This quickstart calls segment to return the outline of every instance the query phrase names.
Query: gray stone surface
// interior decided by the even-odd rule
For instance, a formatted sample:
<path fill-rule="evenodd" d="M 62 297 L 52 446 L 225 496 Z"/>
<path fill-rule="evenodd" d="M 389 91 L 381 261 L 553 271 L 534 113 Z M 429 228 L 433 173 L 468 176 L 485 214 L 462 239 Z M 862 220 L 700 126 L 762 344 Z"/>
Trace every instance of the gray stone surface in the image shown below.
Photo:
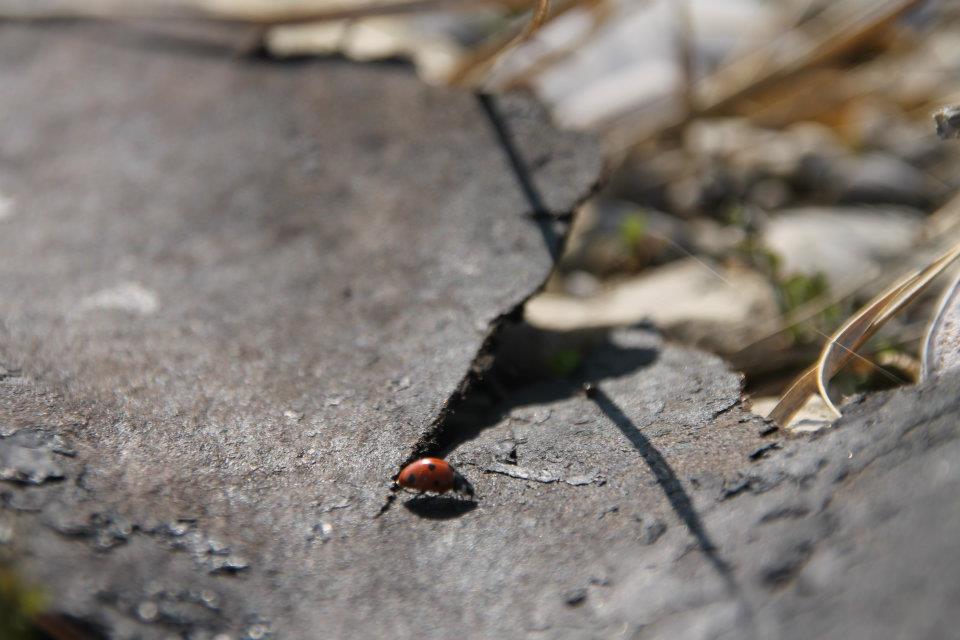
<path fill-rule="evenodd" d="M 624 620 L 640 629 L 643 638 L 903 638 L 953 638 L 960 620 L 957 604 L 960 593 L 960 541 L 956 534 L 960 522 L 958 453 L 960 376 L 933 379 L 915 389 L 900 390 L 848 406 L 846 417 L 832 430 L 816 438 L 791 440 L 743 472 L 742 481 L 729 486 L 711 506 L 706 500 L 700 512 L 703 525 L 717 545 L 715 562 L 691 552 L 689 538 L 677 531 L 668 531 L 652 552 L 625 563 L 595 610 L 603 620 Z"/>
<path fill-rule="evenodd" d="M 18 513 L 39 513 L 17 522 L 14 546 L 30 573 L 52 588 L 63 611 L 95 616 L 122 635 L 137 635 L 140 601 L 156 600 L 158 632 L 199 626 L 240 630 L 264 616 L 294 637 L 328 615 L 343 633 L 366 621 L 380 572 L 395 573 L 389 560 L 364 573 L 342 572 L 352 554 L 375 560 L 382 527 L 371 520 L 384 501 L 390 477 L 463 379 L 494 321 L 537 289 L 552 263 L 500 141 L 474 95 L 425 87 L 400 65 L 358 66 L 335 60 L 288 64 L 237 58 L 108 26 L 29 28 L 5 25 L 0 40 L 0 110 L 5 114 L 0 140 L 0 333 L 2 454 L 4 504 Z M 531 100 L 508 98 L 496 101 L 518 148 L 533 139 L 532 180 L 552 209 L 569 213 L 597 179 L 600 158 L 590 137 L 554 131 Z M 20 442 L 26 429 L 69 440 L 77 452 L 71 458 Z M 206 585 L 224 594 L 215 610 L 183 592 Z M 326 550 L 323 543 L 354 537 L 357 553 Z M 385 630 L 396 616 L 388 607 L 379 622 Z"/>
<path fill-rule="evenodd" d="M 741 406 L 741 379 L 718 359 L 637 328 L 579 342 L 579 365 L 568 378 L 548 379 L 517 362 L 517 353 L 563 351 L 572 341 L 517 328 L 504 316 L 542 283 L 551 261 L 495 135 L 472 96 L 422 87 L 400 66 L 353 66 L 334 60 L 283 66 L 138 44 L 107 29 L 0 29 L 0 193 L 4 195 L 0 240 L 0 549 L 27 578 L 46 587 L 56 612 L 99 624 L 116 638 L 314 638 L 942 638 L 956 629 L 960 590 L 958 424 L 960 377 L 949 375 L 846 406 L 847 417 L 829 432 L 787 441 Z M 503 106 L 519 150 L 538 149 L 532 177 L 550 209 L 568 210 L 596 177 L 596 156 L 587 140 L 550 130 L 529 102 L 511 100 Z M 389 478 L 411 451 L 447 453 L 478 491 L 477 502 L 403 495 L 387 503 Z"/>

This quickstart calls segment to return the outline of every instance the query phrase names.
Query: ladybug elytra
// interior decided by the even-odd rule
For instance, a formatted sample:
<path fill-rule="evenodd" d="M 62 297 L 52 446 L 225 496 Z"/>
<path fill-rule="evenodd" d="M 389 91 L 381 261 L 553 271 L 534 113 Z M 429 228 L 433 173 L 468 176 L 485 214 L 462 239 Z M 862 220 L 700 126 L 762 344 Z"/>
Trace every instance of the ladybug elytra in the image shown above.
<path fill-rule="evenodd" d="M 427 457 L 412 462 L 403 468 L 397 478 L 397 484 L 402 487 L 422 492 L 428 492 L 444 493 L 451 491 L 462 493 L 473 496 L 473 488 L 469 482 L 447 462 L 439 458 Z"/>

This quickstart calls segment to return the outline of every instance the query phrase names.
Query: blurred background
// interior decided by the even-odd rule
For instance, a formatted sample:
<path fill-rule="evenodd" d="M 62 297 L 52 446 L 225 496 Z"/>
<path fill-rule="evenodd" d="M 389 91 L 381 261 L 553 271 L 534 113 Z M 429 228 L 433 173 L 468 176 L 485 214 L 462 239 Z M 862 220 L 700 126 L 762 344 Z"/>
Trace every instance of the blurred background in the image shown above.
<path fill-rule="evenodd" d="M 532 11 L 524 0 L 199 0 L 195 2 L 62 2 L 7 0 L 0 2 L 0 17 L 9 20 L 109 19 L 128 22 L 132 28 L 216 40 L 226 32 L 247 31 L 246 48 L 276 57 L 329 56 L 410 64 L 425 83 L 489 92 L 526 91 L 537 95 L 562 127 L 594 131 L 602 141 L 606 167 L 602 189 L 581 206 L 551 281 L 525 307 L 530 329 L 564 337 L 531 356 L 547 372 L 564 376 L 581 360 L 580 339 L 617 327 L 650 321 L 674 339 L 719 353 L 745 376 L 756 407 L 767 406 L 796 374 L 815 360 L 826 338 L 858 307 L 904 273 L 924 264 L 956 242 L 960 221 L 960 142 L 939 140 L 930 115 L 941 106 L 960 103 L 960 1 L 946 0 L 552 0 L 541 28 L 519 43 Z M 939 292 L 932 290 L 872 339 L 836 387 L 846 393 L 881 388 L 918 377 L 921 342 Z M 38 606 L 21 593 L 27 610 Z M 0 597 L 8 588 L 0 573 Z"/>

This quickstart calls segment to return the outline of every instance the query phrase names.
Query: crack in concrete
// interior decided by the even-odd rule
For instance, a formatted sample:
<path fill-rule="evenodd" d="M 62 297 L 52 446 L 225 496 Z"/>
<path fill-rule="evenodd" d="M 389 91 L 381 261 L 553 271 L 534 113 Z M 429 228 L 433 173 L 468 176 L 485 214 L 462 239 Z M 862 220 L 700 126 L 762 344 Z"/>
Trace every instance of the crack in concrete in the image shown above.
<path fill-rule="evenodd" d="M 598 188 L 601 179 L 598 175 L 592 186 L 583 193 L 570 211 L 554 212 L 547 208 L 531 172 L 515 142 L 510 126 L 498 108 L 495 96 L 477 93 L 477 100 L 488 119 L 520 188 L 531 209 L 526 214 L 540 231 L 553 262 L 553 266 L 539 285 L 510 309 L 499 315 L 488 325 L 486 334 L 466 373 L 440 410 L 425 433 L 418 439 L 407 458 L 399 465 L 398 469 L 421 457 L 429 455 L 442 455 L 449 452 L 457 429 L 450 428 L 449 419 L 475 395 L 489 393 L 488 387 L 494 387 L 494 394 L 502 397 L 507 394 L 490 374 L 496 366 L 496 351 L 501 338 L 508 326 L 522 323 L 524 306 L 533 297 L 542 291 L 549 280 L 566 245 L 580 205 L 592 196 Z M 375 518 L 385 513 L 395 500 L 398 487 L 394 485 L 380 510 L 375 514 Z M 563 232 L 558 234 L 555 227 L 563 224 Z"/>

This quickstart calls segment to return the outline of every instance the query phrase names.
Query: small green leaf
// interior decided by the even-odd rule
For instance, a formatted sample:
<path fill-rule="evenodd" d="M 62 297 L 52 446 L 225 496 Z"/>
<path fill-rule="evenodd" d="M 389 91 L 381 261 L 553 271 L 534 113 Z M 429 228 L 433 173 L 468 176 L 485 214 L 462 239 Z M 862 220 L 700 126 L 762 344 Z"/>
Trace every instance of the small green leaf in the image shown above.
<path fill-rule="evenodd" d="M 621 240 L 627 248 L 633 251 L 638 249 L 646 233 L 648 224 L 646 215 L 642 211 L 637 211 L 624 217 L 619 226 L 619 232 Z"/>
<path fill-rule="evenodd" d="M 580 365 L 582 358 L 580 352 L 575 349 L 560 349 L 549 357 L 547 363 L 548 368 L 553 375 L 559 377 L 565 377 L 571 374 Z"/>

